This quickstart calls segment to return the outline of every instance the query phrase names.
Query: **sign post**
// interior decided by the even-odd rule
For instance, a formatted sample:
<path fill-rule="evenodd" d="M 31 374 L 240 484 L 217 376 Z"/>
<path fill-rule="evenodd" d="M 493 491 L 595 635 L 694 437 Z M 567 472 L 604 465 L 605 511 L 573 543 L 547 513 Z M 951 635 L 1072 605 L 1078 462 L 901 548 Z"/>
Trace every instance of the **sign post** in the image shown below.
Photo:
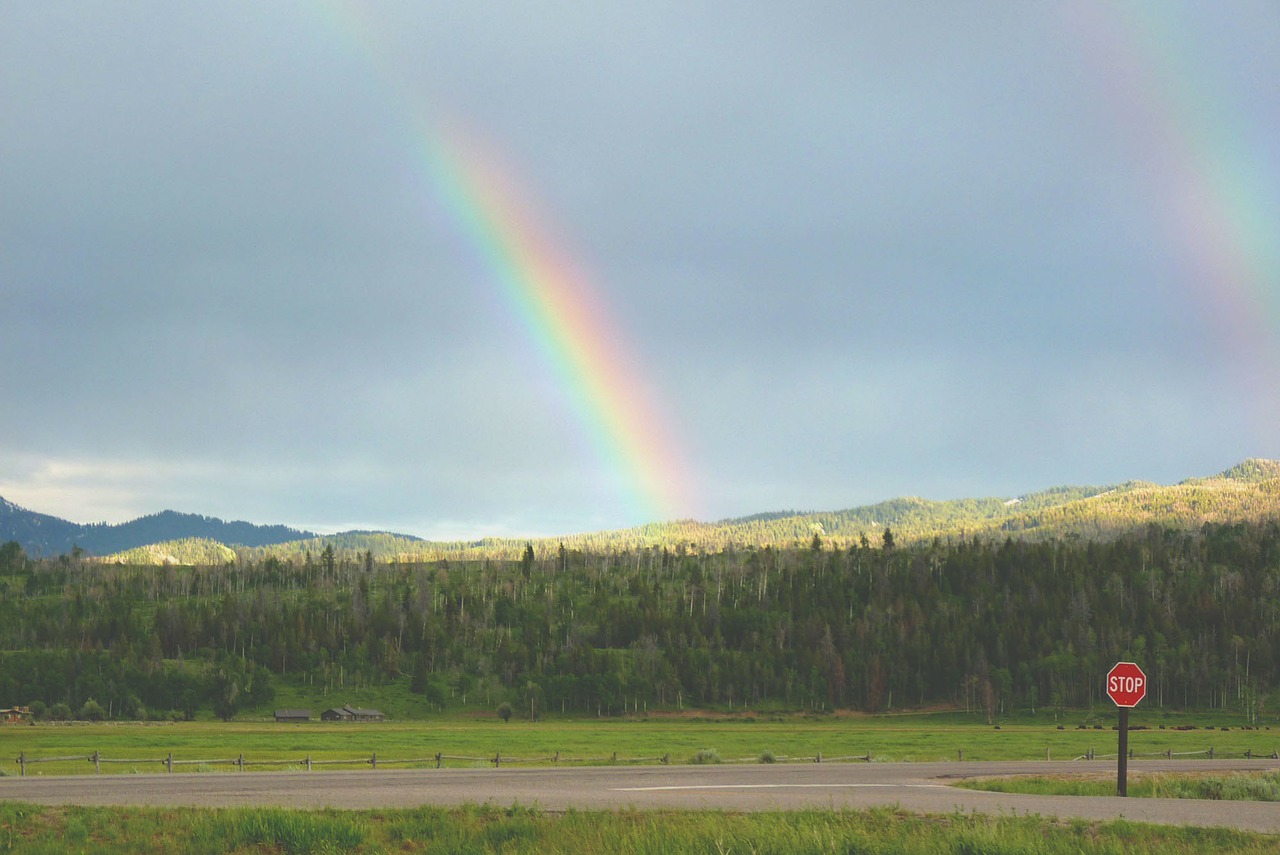
<path fill-rule="evenodd" d="M 1122 797 L 1127 796 L 1128 722 L 1129 709 L 1134 707 L 1146 696 L 1147 682 L 1145 674 L 1137 664 L 1130 662 L 1119 662 L 1107 673 L 1106 684 L 1106 693 L 1119 709 L 1118 744 L 1117 794 Z"/>

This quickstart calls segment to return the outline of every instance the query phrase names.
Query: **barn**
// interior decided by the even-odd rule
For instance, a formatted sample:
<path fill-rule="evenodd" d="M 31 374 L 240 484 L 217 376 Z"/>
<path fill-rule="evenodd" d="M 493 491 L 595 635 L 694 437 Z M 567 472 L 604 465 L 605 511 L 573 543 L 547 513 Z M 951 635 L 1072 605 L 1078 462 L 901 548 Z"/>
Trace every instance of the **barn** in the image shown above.
<path fill-rule="evenodd" d="M 311 719 L 311 710 L 307 709 L 282 709 L 275 711 L 274 715 L 275 721 L 279 723 L 286 722 L 292 723 L 301 722 L 309 722 Z"/>
<path fill-rule="evenodd" d="M 349 704 L 341 707 L 328 709 L 321 713 L 321 719 L 328 722 L 339 721 L 362 721 L 367 722 L 372 721 L 376 722 L 385 721 L 385 715 L 380 711 L 373 709 L 352 708 Z"/>

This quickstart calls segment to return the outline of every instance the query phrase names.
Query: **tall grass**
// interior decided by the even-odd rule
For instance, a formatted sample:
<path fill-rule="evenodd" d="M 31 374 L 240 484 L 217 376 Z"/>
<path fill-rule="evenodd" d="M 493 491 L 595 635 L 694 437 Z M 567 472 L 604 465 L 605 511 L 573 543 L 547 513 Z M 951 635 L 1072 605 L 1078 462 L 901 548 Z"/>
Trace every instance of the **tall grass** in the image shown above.
<path fill-rule="evenodd" d="M 933 855 L 937 853 L 982 853 L 986 855 L 1050 855 L 1087 852 L 1135 855 L 1193 853 L 1275 853 L 1277 837 L 1221 830 L 1150 826 L 1127 822 L 1061 822 L 1035 817 L 994 817 L 972 814 L 921 816 L 888 809 L 762 813 L 636 811 L 547 813 L 533 808 L 481 806 L 383 811 L 294 811 L 278 809 L 136 809 L 41 807 L 7 802 L 0 805 L 0 852 L 49 853 L 88 851 L 105 854 L 171 852 L 212 853 L 381 853 L 431 851 L 455 853 L 651 853 L 655 855 L 682 853 L 891 853 L 895 855 Z"/>

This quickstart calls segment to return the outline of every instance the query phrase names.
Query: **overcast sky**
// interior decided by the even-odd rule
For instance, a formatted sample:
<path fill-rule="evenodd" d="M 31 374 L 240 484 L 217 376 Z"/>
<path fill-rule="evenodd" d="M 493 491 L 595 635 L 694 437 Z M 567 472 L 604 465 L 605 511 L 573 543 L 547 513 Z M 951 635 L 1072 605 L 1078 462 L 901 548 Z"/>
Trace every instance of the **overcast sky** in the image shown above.
<path fill-rule="evenodd" d="M 646 403 L 688 492 L 655 513 L 711 520 L 779 509 L 834 510 L 896 497 L 1012 496 L 1053 485 L 1175 480 L 1218 472 L 1248 456 L 1280 456 L 1280 7 L 1272 0 L 1113 2 L 512 3 L 500 2 L 69 2 L 10 0 L 0 15 L 0 497 L 79 522 L 121 521 L 165 508 L 329 531 L 365 526 L 433 537 L 558 534 L 643 523 L 631 477 L 593 441 L 590 409 L 556 371 L 423 153 L 453 122 L 515 180 L 527 209 L 605 312 L 607 338 L 652 395 Z"/>

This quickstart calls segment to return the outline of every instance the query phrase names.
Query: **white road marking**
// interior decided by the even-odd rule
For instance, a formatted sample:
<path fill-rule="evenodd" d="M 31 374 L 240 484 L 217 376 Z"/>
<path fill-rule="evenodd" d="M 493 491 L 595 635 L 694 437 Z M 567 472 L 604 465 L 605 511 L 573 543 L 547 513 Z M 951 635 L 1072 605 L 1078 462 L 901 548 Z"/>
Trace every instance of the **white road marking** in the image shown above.
<path fill-rule="evenodd" d="M 610 788 L 615 792 L 646 792 L 669 791 L 707 790 L 783 789 L 823 789 L 846 788 L 887 788 L 950 789 L 947 785 L 927 784 L 852 783 L 812 783 L 810 784 L 737 784 L 675 785 L 640 787 Z"/>

